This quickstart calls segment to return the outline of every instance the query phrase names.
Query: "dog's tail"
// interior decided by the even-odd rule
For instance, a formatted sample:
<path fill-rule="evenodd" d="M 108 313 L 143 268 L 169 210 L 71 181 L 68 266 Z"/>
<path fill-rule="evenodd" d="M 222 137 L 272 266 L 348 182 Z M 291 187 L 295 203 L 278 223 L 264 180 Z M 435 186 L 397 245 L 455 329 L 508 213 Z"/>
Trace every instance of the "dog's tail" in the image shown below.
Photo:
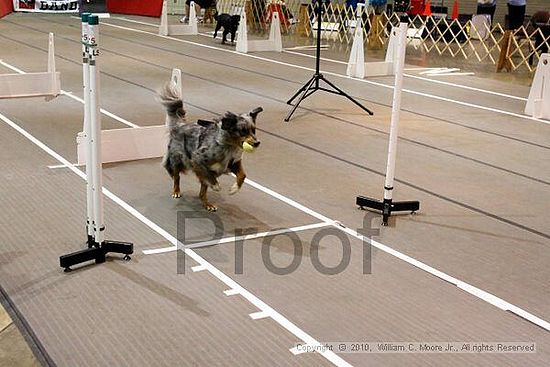
<path fill-rule="evenodd" d="M 176 126 L 180 123 L 185 123 L 185 118 L 186 112 L 183 107 L 183 103 L 182 98 L 177 91 L 172 82 L 167 82 L 159 93 L 159 97 L 160 101 L 164 106 L 166 110 L 166 121 L 169 128 L 172 128 Z"/>

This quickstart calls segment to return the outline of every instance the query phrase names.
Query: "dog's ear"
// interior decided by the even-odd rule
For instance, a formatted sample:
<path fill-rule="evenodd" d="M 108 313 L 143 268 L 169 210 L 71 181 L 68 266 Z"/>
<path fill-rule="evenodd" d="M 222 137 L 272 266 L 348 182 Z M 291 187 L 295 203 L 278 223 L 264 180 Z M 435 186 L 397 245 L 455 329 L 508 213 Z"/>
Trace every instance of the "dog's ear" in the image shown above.
<path fill-rule="evenodd" d="M 238 116 L 233 113 L 228 111 L 224 115 L 221 120 L 222 124 L 221 127 L 223 130 L 229 130 L 234 126 L 235 126 L 238 120 Z"/>
<path fill-rule="evenodd" d="M 263 109 L 262 107 L 258 107 L 253 110 L 249 112 L 249 114 L 253 119 L 255 121 L 258 114 L 263 111 Z"/>

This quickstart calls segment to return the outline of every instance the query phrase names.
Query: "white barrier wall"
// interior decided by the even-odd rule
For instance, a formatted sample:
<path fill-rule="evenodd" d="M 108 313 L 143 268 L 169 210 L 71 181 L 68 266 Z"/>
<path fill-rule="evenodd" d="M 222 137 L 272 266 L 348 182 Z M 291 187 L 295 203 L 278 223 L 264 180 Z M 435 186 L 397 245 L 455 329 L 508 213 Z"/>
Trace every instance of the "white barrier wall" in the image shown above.
<path fill-rule="evenodd" d="M 162 157 L 166 151 L 168 140 L 168 135 L 166 125 L 157 125 L 147 127 L 101 130 L 101 151 L 102 163 L 110 163 L 134 160 L 155 158 Z M 85 136 L 82 132 L 77 135 L 77 152 L 78 164 L 81 165 L 86 162 L 86 153 Z"/>
<path fill-rule="evenodd" d="M 134 160 L 145 159 L 158 158 L 163 156 L 166 150 L 168 142 L 168 133 L 166 125 L 156 125 L 150 126 L 104 130 L 101 131 L 101 159 L 102 163 L 110 163 Z M 76 137 L 77 145 L 77 164 L 81 165 L 86 163 L 86 157 L 88 153 L 86 145 L 86 136 L 84 132 L 79 132 Z M 173 69 L 171 79 L 174 89 L 178 92 L 179 96 L 183 96 L 182 78 L 180 69 Z"/>
<path fill-rule="evenodd" d="M 60 73 L 56 71 L 55 60 L 54 35 L 50 32 L 48 47 L 48 65 L 47 72 L 3 74 L 0 75 L 0 98 L 14 98 L 29 97 L 46 96 L 48 101 L 60 94 Z"/>

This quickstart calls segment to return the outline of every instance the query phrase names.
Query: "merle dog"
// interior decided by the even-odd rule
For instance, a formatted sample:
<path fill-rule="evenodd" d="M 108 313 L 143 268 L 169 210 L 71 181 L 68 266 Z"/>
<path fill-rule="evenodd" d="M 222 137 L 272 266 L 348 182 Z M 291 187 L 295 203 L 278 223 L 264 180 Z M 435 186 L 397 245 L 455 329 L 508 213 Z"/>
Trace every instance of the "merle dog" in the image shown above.
<path fill-rule="evenodd" d="M 220 43 L 225 44 L 227 39 L 227 35 L 231 33 L 231 43 L 234 43 L 236 32 L 239 26 L 240 20 L 240 15 L 230 15 L 226 13 L 219 14 L 216 12 L 213 18 L 217 21 L 216 25 L 213 38 L 215 39 L 217 37 L 217 33 L 223 26 L 222 42 Z"/>
<path fill-rule="evenodd" d="M 236 181 L 228 193 L 233 194 L 238 192 L 245 180 L 246 176 L 242 162 L 243 144 L 256 148 L 260 143 L 256 138 L 256 117 L 263 110 L 260 106 L 250 112 L 238 115 L 228 112 L 212 121 L 200 120 L 196 123 L 186 123 L 182 99 L 174 89 L 171 83 L 167 83 L 159 95 L 161 102 L 166 107 L 167 121 L 170 136 L 167 151 L 163 161 L 163 165 L 173 180 L 173 190 L 172 197 L 177 198 L 181 197 L 180 188 L 180 174 L 192 170 L 200 181 L 201 187 L 199 196 L 204 208 L 210 211 L 217 211 L 216 207 L 208 202 L 207 195 L 207 190 L 209 186 L 216 191 L 221 190 L 217 178 L 225 173 L 233 173 L 236 177 Z"/>

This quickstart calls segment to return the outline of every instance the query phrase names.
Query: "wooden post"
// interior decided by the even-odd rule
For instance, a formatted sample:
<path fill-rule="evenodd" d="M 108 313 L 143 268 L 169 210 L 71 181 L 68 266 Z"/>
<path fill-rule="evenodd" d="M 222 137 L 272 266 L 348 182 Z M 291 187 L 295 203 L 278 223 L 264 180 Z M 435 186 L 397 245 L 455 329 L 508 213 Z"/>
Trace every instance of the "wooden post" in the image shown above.
<path fill-rule="evenodd" d="M 245 8 L 247 23 L 247 27 L 250 29 L 258 29 L 260 28 L 260 24 L 254 24 L 254 22 L 257 17 L 254 13 L 251 0 L 247 0 L 245 3 Z"/>
<path fill-rule="evenodd" d="M 513 67 L 510 58 L 510 51 L 511 41 L 513 36 L 511 30 L 506 30 L 502 40 L 501 49 L 499 57 L 497 64 L 497 73 L 505 69 L 509 72 L 511 72 Z"/>
<path fill-rule="evenodd" d="M 384 26 L 381 21 L 383 17 L 380 15 L 371 15 L 371 27 L 367 37 L 368 41 L 367 45 L 369 49 L 383 49 L 384 45 L 383 41 L 381 39 L 384 30 Z"/>
<path fill-rule="evenodd" d="M 310 24 L 308 4 L 301 3 L 303 4 L 300 5 L 298 18 L 297 31 L 298 35 L 303 36 L 309 36 L 311 33 L 311 24 Z"/>

